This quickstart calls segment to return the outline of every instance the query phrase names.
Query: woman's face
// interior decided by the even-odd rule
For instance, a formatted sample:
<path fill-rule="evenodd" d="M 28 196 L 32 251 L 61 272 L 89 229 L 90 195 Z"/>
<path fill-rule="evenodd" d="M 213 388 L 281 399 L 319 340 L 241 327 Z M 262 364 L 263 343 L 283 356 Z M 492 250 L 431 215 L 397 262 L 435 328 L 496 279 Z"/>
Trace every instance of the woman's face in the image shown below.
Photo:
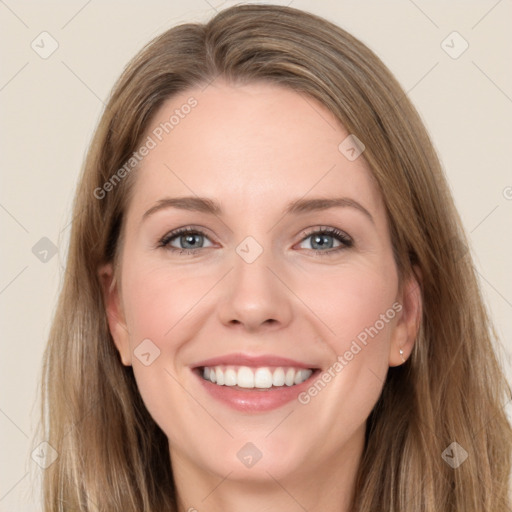
<path fill-rule="evenodd" d="M 323 105 L 288 89 L 264 83 L 234 86 L 218 81 L 205 88 L 192 89 L 170 99 L 160 108 L 144 140 L 146 149 L 136 176 L 134 193 L 126 215 L 120 274 L 121 284 L 107 298 L 110 329 L 124 364 L 132 365 L 137 384 L 148 411 L 169 438 L 171 458 L 175 472 L 201 471 L 232 479 L 268 479 L 268 473 L 278 480 L 297 474 L 321 473 L 357 462 L 364 444 L 365 422 L 380 395 L 389 366 L 401 364 L 400 347 L 407 358 L 412 348 L 418 315 L 418 295 L 406 287 L 400 294 L 384 204 L 360 149 Z M 102 269 L 103 278 L 111 276 L 111 266 Z"/>

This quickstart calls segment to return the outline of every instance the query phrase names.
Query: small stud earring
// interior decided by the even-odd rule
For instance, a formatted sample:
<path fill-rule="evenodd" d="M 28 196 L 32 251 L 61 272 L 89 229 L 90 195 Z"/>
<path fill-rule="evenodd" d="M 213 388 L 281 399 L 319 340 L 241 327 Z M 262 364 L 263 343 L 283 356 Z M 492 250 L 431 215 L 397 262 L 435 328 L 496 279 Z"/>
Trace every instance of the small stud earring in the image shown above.
<path fill-rule="evenodd" d="M 405 362 L 405 360 L 403 356 L 403 354 L 404 352 L 402 348 L 400 348 L 399 352 L 401 356 L 403 362 Z"/>

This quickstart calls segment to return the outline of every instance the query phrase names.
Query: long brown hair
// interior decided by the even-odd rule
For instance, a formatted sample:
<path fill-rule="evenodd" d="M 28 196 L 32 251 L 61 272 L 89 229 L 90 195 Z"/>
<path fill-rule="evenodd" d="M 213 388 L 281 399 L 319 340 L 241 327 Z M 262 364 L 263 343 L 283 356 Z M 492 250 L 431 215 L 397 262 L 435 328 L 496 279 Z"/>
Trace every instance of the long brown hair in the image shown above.
<path fill-rule="evenodd" d="M 44 511 L 166 512 L 177 509 L 167 438 L 148 413 L 139 394 L 131 367 L 123 367 L 108 328 L 98 270 L 101 264 L 118 261 L 120 237 L 136 167 L 126 179 L 117 180 L 105 195 L 97 192 L 122 168 L 141 144 L 152 117 L 166 99 L 193 86 L 207 84 L 218 77 L 240 84 L 260 80 L 282 85 L 321 101 L 350 133 L 355 135 L 367 146 L 364 154 L 384 198 L 391 230 L 393 250 L 401 281 L 412 273 L 414 264 L 420 269 L 423 317 L 412 355 L 404 365 L 390 368 L 382 393 L 367 422 L 366 443 L 357 478 L 353 510 L 359 512 L 498 512 L 510 510 L 508 487 L 511 465 L 512 432 L 502 406 L 511 393 L 497 358 L 498 340 L 483 303 L 464 231 L 435 152 L 419 116 L 395 78 L 373 52 L 346 31 L 317 16 L 296 9 L 269 5 L 240 5 L 220 12 L 206 24 L 185 24 L 170 29 L 149 43 L 128 65 L 114 87 L 87 155 L 75 197 L 71 235 L 65 277 L 44 357 L 42 436 L 58 453 L 58 459 L 44 471 Z M 460 465 L 450 464 L 455 454 L 468 456 Z"/>

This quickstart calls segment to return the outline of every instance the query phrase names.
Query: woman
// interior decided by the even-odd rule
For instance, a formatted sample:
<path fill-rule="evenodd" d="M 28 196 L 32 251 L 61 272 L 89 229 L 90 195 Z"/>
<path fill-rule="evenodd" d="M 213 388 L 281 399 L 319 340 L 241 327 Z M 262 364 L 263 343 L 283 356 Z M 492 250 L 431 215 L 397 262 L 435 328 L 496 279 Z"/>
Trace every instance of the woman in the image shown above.
<path fill-rule="evenodd" d="M 87 156 L 76 198 L 66 276 L 47 349 L 43 415 L 44 437 L 59 455 L 44 475 L 45 510 L 170 511 L 286 510 L 472 512 L 510 510 L 509 492 L 511 430 L 502 408 L 511 393 L 493 350 L 492 327 L 484 308 L 461 223 L 432 144 L 413 106 L 383 63 L 357 39 L 323 19 L 292 8 L 247 4 L 224 10 L 206 24 L 182 24 L 156 38 L 134 58 L 115 85 Z"/>

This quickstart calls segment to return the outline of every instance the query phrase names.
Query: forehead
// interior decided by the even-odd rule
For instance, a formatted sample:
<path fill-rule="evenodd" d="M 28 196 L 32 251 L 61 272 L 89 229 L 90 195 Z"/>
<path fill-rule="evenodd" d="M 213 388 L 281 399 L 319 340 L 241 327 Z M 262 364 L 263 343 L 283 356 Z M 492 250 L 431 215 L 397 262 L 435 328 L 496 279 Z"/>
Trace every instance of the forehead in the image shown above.
<path fill-rule="evenodd" d="M 383 207 L 379 191 L 363 156 L 351 161 L 339 150 L 339 145 L 350 135 L 333 115 L 315 99 L 281 86 L 262 82 L 238 85 L 217 81 L 204 88 L 191 88 L 167 100 L 153 118 L 146 134 L 152 141 L 152 147 L 142 161 L 136 175 L 134 208 L 149 206 L 164 195 L 196 195 L 217 198 L 227 210 L 232 207 L 235 213 L 242 208 L 280 206 L 290 200 L 309 195 L 337 196 L 347 195 L 366 203 L 375 213 Z"/>

